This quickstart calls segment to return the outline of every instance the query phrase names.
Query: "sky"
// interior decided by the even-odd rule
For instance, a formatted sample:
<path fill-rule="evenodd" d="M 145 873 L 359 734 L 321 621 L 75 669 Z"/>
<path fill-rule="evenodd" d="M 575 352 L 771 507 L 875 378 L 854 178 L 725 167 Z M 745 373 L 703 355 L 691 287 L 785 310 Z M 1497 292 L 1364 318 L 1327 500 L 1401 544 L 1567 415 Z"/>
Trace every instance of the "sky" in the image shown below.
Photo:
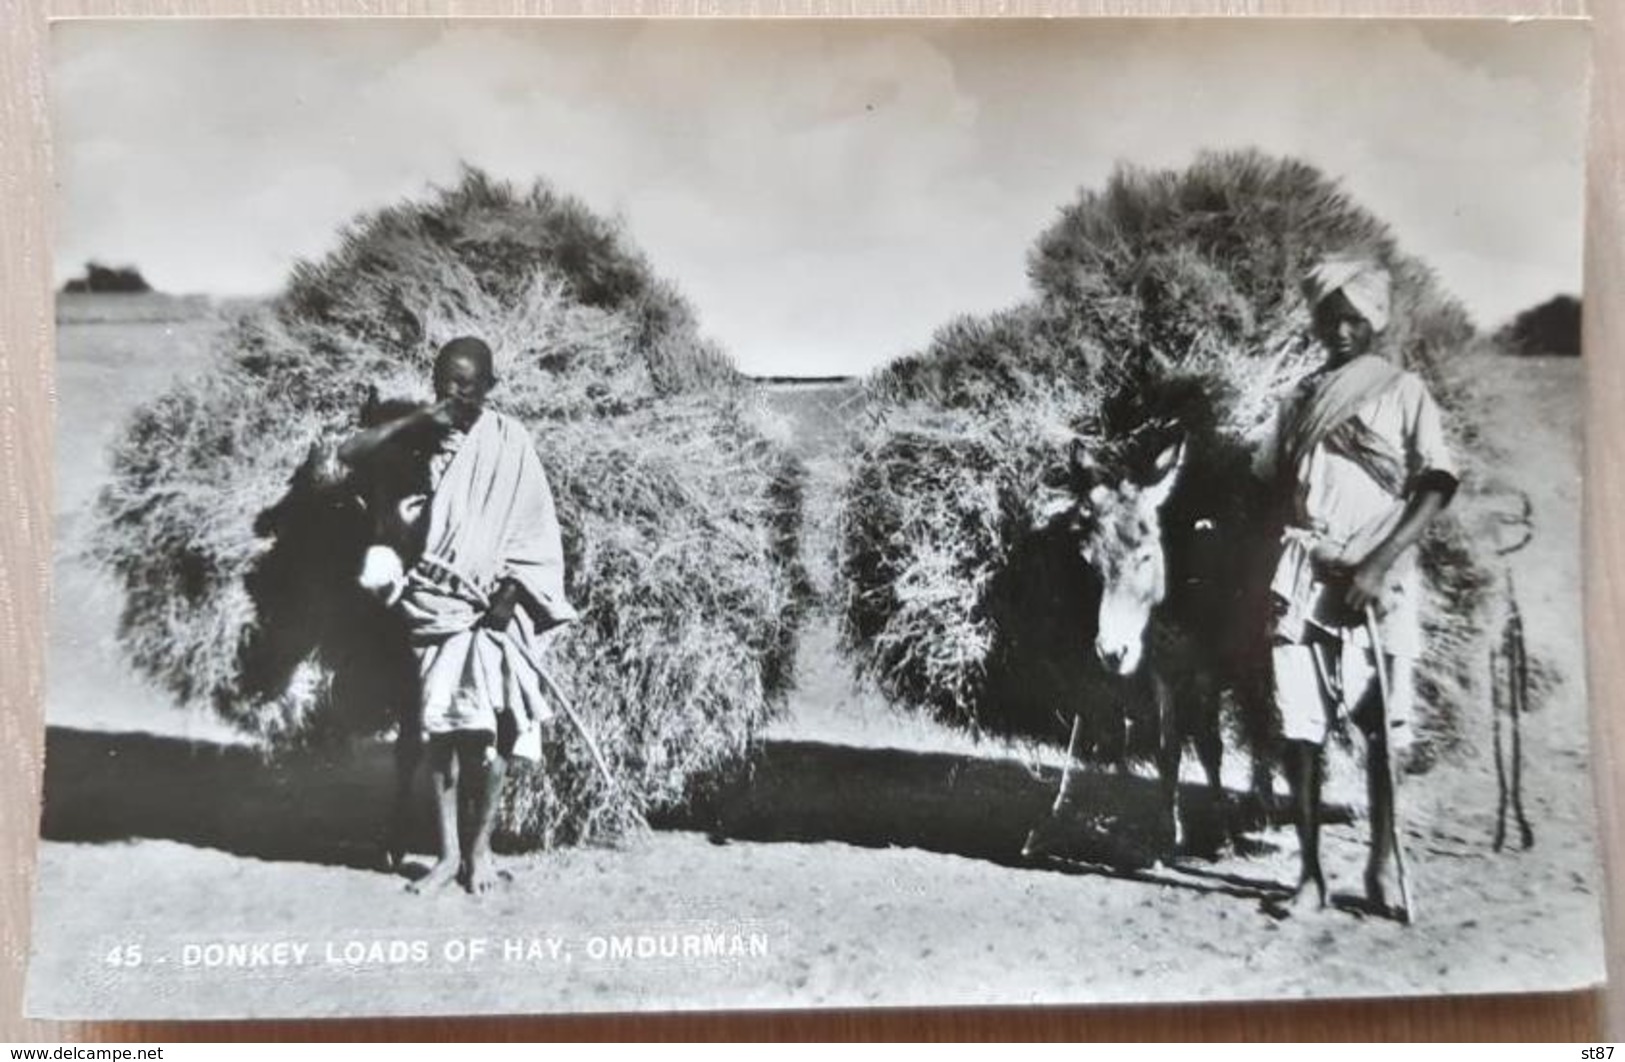
<path fill-rule="evenodd" d="M 1489 328 L 1553 294 L 1581 291 L 1587 31 L 1578 23 L 1247 21 L 804 22 L 65 22 L 53 25 L 53 148 L 58 180 L 56 279 L 77 275 L 86 260 L 135 265 L 160 290 L 231 295 L 274 293 L 296 260 L 325 254 L 348 218 L 455 179 L 463 162 L 518 181 L 540 176 L 622 221 L 657 269 L 690 296 L 703 326 L 749 373 L 859 373 L 924 345 L 944 321 L 1007 306 L 1028 294 L 1024 256 L 1036 237 L 1081 190 L 1100 186 L 1118 163 L 1183 167 L 1201 150 L 1254 146 L 1302 158 L 1341 180 Z"/>

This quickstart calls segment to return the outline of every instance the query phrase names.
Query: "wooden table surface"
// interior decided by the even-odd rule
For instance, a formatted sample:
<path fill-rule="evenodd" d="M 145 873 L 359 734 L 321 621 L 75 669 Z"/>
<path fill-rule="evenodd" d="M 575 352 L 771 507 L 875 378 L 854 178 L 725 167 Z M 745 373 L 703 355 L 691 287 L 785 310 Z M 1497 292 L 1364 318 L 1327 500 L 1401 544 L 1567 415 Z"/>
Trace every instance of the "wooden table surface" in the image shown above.
<path fill-rule="evenodd" d="M 51 219 L 45 44 L 48 17 L 149 15 L 400 16 L 752 13 L 819 15 L 1063 14 L 1524 16 L 1588 14 L 1581 0 L 1045 0 L 890 0 L 758 0 L 753 4 L 721 0 L 258 0 L 0 0 L 0 809 L 0 1040 L 365 1039 L 729 1038 L 1440 1039 L 1625 1040 L 1625 991 L 1511 998 L 1462 998 L 1379 1002 L 1045 1009 L 818 1012 L 563 1018 L 247 1023 L 60 1023 L 28 1021 L 20 1016 L 41 770 L 44 625 L 50 535 L 52 338 Z M 1593 3 L 1595 52 L 1588 188 L 1585 338 L 1589 395 L 1586 588 L 1596 785 L 1608 876 L 1609 963 L 1616 969 L 1625 941 L 1616 923 L 1625 903 L 1619 781 L 1625 734 L 1616 706 L 1625 692 L 1625 654 L 1618 651 L 1625 619 L 1625 537 L 1609 530 L 1625 511 L 1625 387 L 1625 301 L 1620 294 L 1625 265 L 1625 11 L 1615 0 Z"/>

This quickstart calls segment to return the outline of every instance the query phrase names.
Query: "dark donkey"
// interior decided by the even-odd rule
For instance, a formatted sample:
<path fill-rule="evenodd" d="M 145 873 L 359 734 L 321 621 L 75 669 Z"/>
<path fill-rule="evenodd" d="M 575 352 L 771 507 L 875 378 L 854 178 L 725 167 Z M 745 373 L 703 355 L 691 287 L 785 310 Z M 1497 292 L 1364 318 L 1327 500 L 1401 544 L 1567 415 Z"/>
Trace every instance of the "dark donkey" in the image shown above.
<path fill-rule="evenodd" d="M 423 545 L 424 521 L 418 519 L 429 491 L 428 461 L 438 442 L 438 429 L 427 423 L 423 429 L 405 433 L 359 468 L 345 468 L 327 448 L 316 446 L 294 474 L 284 496 L 258 516 L 254 529 L 275 542 L 245 579 L 258 616 L 255 634 L 242 649 L 241 670 L 249 691 L 271 699 L 283 694 L 300 662 L 318 658 L 332 675 L 328 707 L 340 728 L 365 732 L 396 730 L 394 803 L 383 846 L 385 863 L 395 868 L 404 857 L 411 787 L 423 753 L 416 663 L 401 619 L 391 607 Z M 358 417 L 361 429 L 392 421 L 421 407 L 415 402 L 382 400 L 370 389 Z"/>
<path fill-rule="evenodd" d="M 1261 595 L 1268 583 L 1260 578 L 1252 486 L 1239 453 L 1196 452 L 1199 443 L 1179 428 L 1157 433 L 1177 439 L 1156 450 L 1146 475 L 1107 477 L 1080 439 L 1071 446 L 1067 488 L 1037 510 L 1041 524 L 1064 519 L 1076 535 L 1080 560 L 1091 568 L 1101 587 L 1092 650 L 1120 698 L 1148 698 L 1154 706 L 1157 729 L 1155 759 L 1160 785 L 1160 839 L 1166 851 L 1179 851 L 1185 840 L 1179 802 L 1179 773 L 1185 745 L 1193 744 L 1217 808 L 1223 809 L 1221 705 L 1227 689 L 1238 706 L 1244 739 L 1258 751 L 1267 719 L 1268 670 Z M 1067 765 L 1049 818 L 1029 834 L 1026 853 L 1040 853 L 1069 802 L 1072 771 L 1080 756 L 1081 714 L 1073 719 Z M 1269 784 L 1265 759 L 1256 757 L 1254 791 Z M 1127 736 L 1113 743 L 1118 769 L 1126 769 Z M 1128 726 L 1124 704 L 1111 707 L 1113 724 Z"/>

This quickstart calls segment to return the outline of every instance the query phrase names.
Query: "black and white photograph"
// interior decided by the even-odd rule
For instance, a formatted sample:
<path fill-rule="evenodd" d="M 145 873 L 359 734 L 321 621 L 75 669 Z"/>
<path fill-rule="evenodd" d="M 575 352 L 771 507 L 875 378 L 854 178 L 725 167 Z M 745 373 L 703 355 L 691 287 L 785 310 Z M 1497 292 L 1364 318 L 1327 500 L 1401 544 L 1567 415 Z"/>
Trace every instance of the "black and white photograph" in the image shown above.
<path fill-rule="evenodd" d="M 627 20 L 67 20 L 51 24 L 48 86 L 55 188 L 55 485 L 44 775 L 26 1010 L 46 1018 L 197 1019 L 1169 1002 L 1556 992 L 1601 984 L 1604 949 L 1582 615 L 1582 283 L 1589 32 L 1585 20 Z"/>

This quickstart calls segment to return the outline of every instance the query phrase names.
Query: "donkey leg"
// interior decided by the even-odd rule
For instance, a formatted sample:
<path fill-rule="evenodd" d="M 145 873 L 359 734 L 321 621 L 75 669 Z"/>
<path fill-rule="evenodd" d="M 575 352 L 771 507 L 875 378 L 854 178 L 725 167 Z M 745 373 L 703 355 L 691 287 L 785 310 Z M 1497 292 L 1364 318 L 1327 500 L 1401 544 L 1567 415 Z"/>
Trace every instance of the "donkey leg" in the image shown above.
<path fill-rule="evenodd" d="M 1131 774 L 1130 759 L 1130 710 L 1125 704 L 1122 709 L 1111 712 L 1108 717 L 1112 730 L 1112 746 L 1109 752 L 1114 771 L 1120 777 L 1126 777 Z"/>
<path fill-rule="evenodd" d="M 1176 692 L 1163 676 L 1153 673 L 1152 688 L 1155 699 L 1159 726 L 1158 771 L 1161 794 L 1162 836 L 1170 840 L 1166 850 L 1171 855 L 1177 853 L 1185 843 L 1179 804 L 1179 771 L 1183 748 L 1183 730 L 1180 723 Z"/>
<path fill-rule="evenodd" d="M 1300 848 L 1300 876 L 1293 893 L 1294 905 L 1313 903 L 1320 908 L 1326 907 L 1327 891 L 1319 856 L 1321 776 L 1321 745 L 1307 741 L 1291 740 L 1286 743 L 1287 772 L 1295 811 L 1295 822 Z"/>
<path fill-rule="evenodd" d="M 384 857 L 386 869 L 397 871 L 404 865 L 410 828 L 412 796 L 414 784 L 423 753 L 423 739 L 421 731 L 409 720 L 403 718 L 394 746 L 394 781 L 393 802 L 384 842 Z"/>
<path fill-rule="evenodd" d="M 1208 784 L 1209 804 L 1222 843 L 1229 840 L 1231 833 L 1226 794 L 1222 781 L 1223 744 L 1220 728 L 1220 703 L 1216 692 L 1204 683 L 1197 698 L 1193 699 L 1196 751 Z"/>
<path fill-rule="evenodd" d="M 1251 762 L 1250 766 L 1249 789 L 1257 820 L 1270 828 L 1281 824 L 1276 814 L 1275 785 L 1276 768 L 1282 757 L 1281 739 L 1272 721 L 1270 676 L 1266 669 L 1247 675 L 1235 688 L 1242 729 L 1242 739 Z"/>

